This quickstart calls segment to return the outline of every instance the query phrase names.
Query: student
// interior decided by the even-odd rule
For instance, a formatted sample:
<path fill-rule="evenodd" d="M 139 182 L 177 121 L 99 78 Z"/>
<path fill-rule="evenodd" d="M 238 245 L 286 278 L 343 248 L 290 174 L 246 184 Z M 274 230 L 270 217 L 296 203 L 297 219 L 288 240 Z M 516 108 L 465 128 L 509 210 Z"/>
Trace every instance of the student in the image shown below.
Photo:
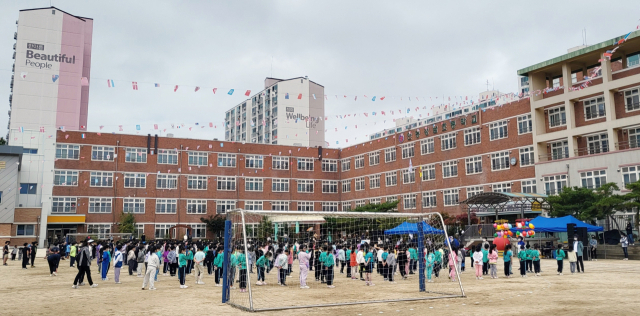
<path fill-rule="evenodd" d="M 397 256 L 398 265 L 402 279 L 406 279 L 407 278 L 406 273 L 407 275 L 407 267 L 410 256 L 407 256 L 408 251 L 403 248 L 400 248 L 400 249 Z"/>
<path fill-rule="evenodd" d="M 194 256 L 194 261 L 193 259 L 194 264 L 196 279 L 195 284 L 202 285 L 206 284 L 202 281 L 204 274 L 204 263 L 206 255 L 205 254 L 202 250 L 203 249 L 198 248 L 198 250 Z"/>
<path fill-rule="evenodd" d="M 525 247 L 526 248 L 525 253 L 526 251 L 526 271 L 529 273 L 533 273 L 533 268 L 531 252 L 533 251 L 528 243 Z"/>
<path fill-rule="evenodd" d="M 294 248 L 293 246 L 289 246 L 286 250 L 288 266 L 286 275 L 288 276 L 291 274 L 292 270 L 293 263 L 294 257 Z"/>
<path fill-rule="evenodd" d="M 35 268 L 34 263 L 37 251 L 38 242 L 34 241 L 31 245 L 29 254 L 30 256 L 31 268 Z"/>
<path fill-rule="evenodd" d="M 333 284 L 334 276 L 334 271 L 335 259 L 334 255 L 332 251 L 327 251 L 324 262 L 324 267 L 326 275 L 326 283 L 328 288 L 336 288 Z"/>
<path fill-rule="evenodd" d="M 320 281 L 322 270 L 322 266 L 321 262 L 319 258 L 321 254 L 322 253 L 320 249 L 315 249 L 315 250 L 312 257 L 313 267 L 315 270 L 315 279 L 316 281 Z"/>
<path fill-rule="evenodd" d="M 3 249 L 3 265 L 6 266 L 7 266 L 7 262 L 9 255 L 9 241 L 6 241 L 4 246 Z"/>
<path fill-rule="evenodd" d="M 598 242 L 595 235 L 591 235 L 591 239 L 589 242 L 589 247 L 591 254 L 591 260 L 596 261 L 597 261 L 597 248 Z M 12 261 L 14 257 L 14 255 L 13 254 L 12 257 Z"/>
<path fill-rule="evenodd" d="M 503 259 L 504 261 L 504 273 L 506 277 L 506 278 L 510 278 L 510 274 L 511 261 L 513 254 L 512 250 L 511 252 L 511 248 L 512 248 L 510 244 L 507 244 L 505 247 Z"/>
<path fill-rule="evenodd" d="M 65 253 L 65 258 L 69 258 L 71 248 L 71 244 L 69 243 L 64 243 L 66 244 Z"/>
<path fill-rule="evenodd" d="M 18 253 L 19 250 L 18 245 L 15 245 L 11 253 L 11 260 L 14 261 L 15 261 L 15 258 Z"/>
<path fill-rule="evenodd" d="M 373 286 L 376 284 L 373 284 L 371 279 L 371 275 L 373 268 L 374 262 L 373 247 L 369 248 L 368 248 L 367 254 L 364 257 L 365 283 L 368 286 Z"/>
<path fill-rule="evenodd" d="M 346 277 L 349 278 L 351 277 L 351 254 L 352 252 L 351 247 L 347 246 L 344 247 L 345 253 L 345 263 L 347 268 L 347 272 Z"/>
<path fill-rule="evenodd" d="M 179 250 L 180 252 L 178 256 L 178 276 L 180 284 L 180 289 L 185 289 L 189 287 L 185 285 L 186 270 L 187 260 L 186 251 L 185 247 L 180 247 Z"/>
<path fill-rule="evenodd" d="M 483 267 L 482 269 L 483 275 L 487 275 L 489 272 L 488 256 L 489 252 L 489 244 L 484 244 L 483 249 L 482 247 L 483 259 Z"/>
<path fill-rule="evenodd" d="M 308 273 L 309 268 L 309 264 L 310 254 L 305 251 L 306 248 L 305 245 L 300 245 L 298 249 L 299 249 L 298 257 L 300 272 L 299 276 L 300 280 L 300 288 L 303 289 L 309 289 L 309 286 L 306 285 L 306 281 Z M 347 271 L 349 272 L 349 268 Z"/>
<path fill-rule="evenodd" d="M 27 269 L 27 267 L 29 259 L 30 250 L 28 246 L 28 243 L 24 243 L 21 253 L 22 253 L 22 269 Z"/>
<path fill-rule="evenodd" d="M 565 257 L 565 253 L 562 249 L 562 244 L 558 244 L 557 249 L 555 252 L 557 263 L 558 268 L 557 269 L 557 274 L 559 275 L 563 275 L 562 270 L 563 272 L 563 260 Z"/>
<path fill-rule="evenodd" d="M 142 271 L 143 264 L 145 263 L 146 253 L 145 248 L 144 246 L 140 246 L 138 249 L 137 260 L 137 268 L 136 266 L 137 277 L 141 278 L 144 277 Z"/>
<path fill-rule="evenodd" d="M 160 264 L 156 270 L 156 273 L 154 278 L 155 282 L 158 282 L 158 278 L 157 277 L 159 273 L 161 265 L 162 265 L 163 261 L 163 255 L 164 251 L 163 250 L 163 246 L 159 246 L 156 252 L 156 254 L 159 259 Z"/>
<path fill-rule="evenodd" d="M 576 270 L 577 256 L 576 248 L 575 250 L 572 246 L 569 252 L 568 250 L 568 258 L 570 265 L 570 272 L 571 274 L 575 274 Z"/>
<path fill-rule="evenodd" d="M 189 247 L 187 250 L 186 254 L 187 258 L 186 274 L 191 274 L 193 268 L 193 264 L 194 254 L 192 250 L 192 247 Z"/>
<path fill-rule="evenodd" d="M 488 256 L 489 260 L 490 271 L 491 277 L 492 279 L 496 279 L 498 278 L 497 273 L 497 268 L 498 252 L 495 244 L 491 244 L 490 248 L 490 252 Z"/>
<path fill-rule="evenodd" d="M 152 245 L 149 249 L 149 255 L 147 261 L 147 266 L 144 277 L 142 287 L 143 291 L 148 283 L 149 285 L 149 290 L 157 290 L 154 286 L 154 280 L 157 274 L 157 272 L 160 266 L 160 258 L 157 253 L 153 252 L 156 250 Z"/>
<path fill-rule="evenodd" d="M 433 283 L 432 276 L 435 263 L 435 255 L 432 250 L 429 246 L 429 248 L 427 248 L 427 254 L 425 257 L 426 266 L 426 270 L 427 282 L 429 283 Z"/>
<path fill-rule="evenodd" d="M 176 276 L 178 262 L 178 253 L 176 247 L 177 246 L 170 246 L 169 250 L 166 257 L 168 262 L 168 268 L 170 276 L 172 277 Z"/>
<path fill-rule="evenodd" d="M 253 246 L 249 247 L 248 248 L 248 252 L 247 256 L 248 262 L 248 272 L 251 274 L 253 274 L 253 266 L 256 260 L 256 253 L 253 248 Z"/>
<path fill-rule="evenodd" d="M 168 271 L 169 271 L 170 265 L 169 255 L 170 253 L 170 246 L 165 243 L 163 249 L 162 259 L 163 263 L 163 275 L 166 276 Z"/>
<path fill-rule="evenodd" d="M 209 275 L 212 275 L 214 271 L 214 267 L 213 263 L 215 258 L 215 253 L 213 247 L 209 247 L 206 252 L 205 261 L 205 263 L 207 267 L 207 271 Z"/>
<path fill-rule="evenodd" d="M 70 267 L 74 267 L 74 264 L 76 260 L 78 244 L 74 242 L 72 246 L 70 248 Z"/>
<path fill-rule="evenodd" d="M 458 253 L 459 271 L 461 272 L 465 271 L 466 259 L 466 251 L 463 247 L 459 248 Z"/>
<path fill-rule="evenodd" d="M 256 262 L 257 272 L 258 276 L 257 285 L 268 285 L 265 281 L 265 270 L 268 266 L 271 260 L 272 255 L 271 252 L 267 252 L 266 254 L 261 256 Z"/>
<path fill-rule="evenodd" d="M 110 249 L 108 245 L 105 245 L 105 246 L 101 248 L 102 254 L 101 264 L 101 268 L 100 270 L 102 278 L 100 278 L 104 281 L 107 281 L 107 277 L 108 269 L 110 264 L 111 258 L 109 250 Z"/>
<path fill-rule="evenodd" d="M 534 269 L 535 275 L 536 276 L 541 276 L 540 271 L 540 253 L 538 244 L 536 244 L 535 243 L 534 248 L 531 253 L 532 261 Z"/>
<path fill-rule="evenodd" d="M 47 259 L 50 271 L 50 276 L 57 276 L 57 270 L 59 262 L 61 257 L 59 253 L 59 248 L 55 247 L 53 249 L 53 253 L 49 254 L 47 257 Z"/>
<path fill-rule="evenodd" d="M 236 249 L 236 260 L 239 271 L 239 288 L 241 293 L 247 292 L 247 259 L 244 253 L 244 247 L 240 244 Z"/>
<path fill-rule="evenodd" d="M 417 261 L 418 256 L 417 255 L 417 251 L 414 247 L 410 246 L 408 250 L 409 254 L 409 274 L 414 274 L 415 268 Z M 400 265 L 401 267 L 403 266 L 401 265 Z"/>
<path fill-rule="evenodd" d="M 339 273 L 344 274 L 344 268 L 346 264 L 346 254 L 344 249 L 342 245 L 338 245 L 337 248 L 338 248 L 337 257 L 338 260 L 341 268 Z"/>
<path fill-rule="evenodd" d="M 456 266 L 455 266 L 457 262 L 457 249 L 455 246 L 451 246 L 452 251 L 451 252 L 448 257 L 449 261 L 449 275 L 450 279 L 452 282 L 456 281 Z"/>
<path fill-rule="evenodd" d="M 235 289 L 233 285 L 235 280 L 237 263 L 237 255 L 236 251 L 233 251 L 230 256 L 229 261 L 230 273 L 228 277 L 229 282 L 230 286 L 231 289 Z"/>
<path fill-rule="evenodd" d="M 363 274 L 366 270 L 366 266 L 365 253 L 363 248 L 362 247 L 357 251 L 356 258 L 356 262 L 359 266 L 360 278 L 361 281 L 365 281 L 365 278 L 363 278 Z M 353 272 L 352 270 L 352 275 L 355 274 L 354 270 Z"/>
<path fill-rule="evenodd" d="M 520 247 L 520 251 L 518 252 L 518 256 L 520 264 L 520 271 L 521 277 L 526 277 L 526 267 L 527 253 L 524 245 L 521 245 Z"/>
<path fill-rule="evenodd" d="M 78 283 L 83 284 L 83 282 L 80 282 L 84 277 L 86 273 L 86 275 L 91 288 L 94 288 L 98 286 L 98 284 L 94 284 L 92 281 L 90 269 L 90 262 L 91 252 L 88 246 L 89 243 L 93 242 L 93 240 L 86 241 L 88 242 L 83 242 L 84 247 L 80 250 L 77 256 L 78 273 L 75 278 L 72 288 L 77 289 L 78 287 Z"/>
<path fill-rule="evenodd" d="M 215 286 L 222 286 L 220 283 L 220 279 L 222 278 L 223 274 L 223 263 L 224 257 L 223 248 L 219 247 L 217 250 L 217 254 L 214 260 L 215 272 Z"/>
<path fill-rule="evenodd" d="M 383 249 L 381 256 L 378 257 L 381 259 L 382 268 L 381 269 L 381 273 L 384 279 L 384 281 L 388 281 L 388 273 L 389 267 L 386 261 L 387 258 L 389 254 L 388 251 L 389 247 L 388 246 L 384 246 Z"/>
<path fill-rule="evenodd" d="M 393 251 L 390 251 L 388 255 L 385 260 L 387 271 L 387 277 L 390 283 L 396 283 L 393 278 L 394 274 L 394 270 L 397 263 L 396 257 Z"/>
<path fill-rule="evenodd" d="M 325 284 L 326 282 L 326 268 L 324 265 L 325 259 L 326 261 L 327 251 L 327 246 L 325 245 L 326 246 L 322 246 L 320 255 L 319 256 L 320 265 L 321 273 L 321 284 Z"/>
<path fill-rule="evenodd" d="M 483 276 L 482 272 L 483 264 L 482 265 L 483 254 L 480 247 L 478 247 L 477 246 L 475 254 L 474 252 L 472 256 L 473 261 L 473 265 L 475 269 L 475 275 L 477 280 L 479 280 L 483 279 L 482 274 Z"/>
<path fill-rule="evenodd" d="M 287 258 L 286 254 L 283 253 L 283 249 L 279 248 L 276 252 L 276 258 L 274 266 L 278 269 L 278 283 L 282 286 L 286 286 L 286 280 L 287 262 Z"/>
<path fill-rule="evenodd" d="M 121 251 L 122 247 L 122 245 L 117 245 L 115 249 L 117 249 L 116 250 L 113 261 L 114 267 L 114 276 L 115 284 L 121 284 L 120 280 L 119 279 L 121 268 L 123 264 L 123 255 Z"/>
<path fill-rule="evenodd" d="M 137 258 L 135 252 L 135 248 L 131 246 L 127 254 L 127 261 L 129 275 L 132 276 L 134 271 L 135 266 L 137 262 Z"/>
<path fill-rule="evenodd" d="M 435 250 L 434 253 L 435 258 L 434 265 L 434 274 L 436 278 L 439 278 L 439 272 L 442 267 L 442 249 L 438 250 Z"/>

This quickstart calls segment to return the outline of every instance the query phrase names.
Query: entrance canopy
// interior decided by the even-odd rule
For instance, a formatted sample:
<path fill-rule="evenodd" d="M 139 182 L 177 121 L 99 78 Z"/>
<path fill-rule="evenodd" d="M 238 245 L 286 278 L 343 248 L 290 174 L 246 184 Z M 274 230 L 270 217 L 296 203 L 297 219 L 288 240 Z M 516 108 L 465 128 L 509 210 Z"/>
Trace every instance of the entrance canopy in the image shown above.
<path fill-rule="evenodd" d="M 477 217 L 495 216 L 497 221 L 500 214 L 504 215 L 515 214 L 519 214 L 524 218 L 524 213 L 541 213 L 542 209 L 548 209 L 547 195 L 534 193 L 510 193 L 488 192 L 475 195 L 459 203 L 467 205 L 468 217 L 469 225 L 471 225 L 471 212 L 475 212 Z"/>
<path fill-rule="evenodd" d="M 555 218 L 550 218 L 539 216 L 528 222 L 534 225 L 534 232 L 567 232 L 567 224 L 576 224 L 576 227 L 586 227 L 588 232 L 592 232 L 603 231 L 603 228 L 599 226 L 590 225 L 583 222 L 570 215 L 565 217 Z M 510 229 L 515 232 L 520 229 L 515 228 Z"/>
<path fill-rule="evenodd" d="M 396 227 L 392 229 L 386 230 L 384 232 L 385 235 L 391 235 L 412 234 L 417 235 L 418 231 L 418 224 L 416 223 L 403 222 L 403 223 Z M 429 225 L 423 221 L 422 223 L 423 229 L 424 234 L 444 234 L 444 231 L 435 228 Z"/>

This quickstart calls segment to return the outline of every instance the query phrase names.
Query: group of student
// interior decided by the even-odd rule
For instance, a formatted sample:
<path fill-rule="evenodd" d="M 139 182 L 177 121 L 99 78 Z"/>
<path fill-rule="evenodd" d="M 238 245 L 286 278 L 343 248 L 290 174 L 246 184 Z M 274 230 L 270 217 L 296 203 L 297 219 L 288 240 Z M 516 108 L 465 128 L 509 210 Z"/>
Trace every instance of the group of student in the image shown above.
<path fill-rule="evenodd" d="M 35 269 L 34 263 L 36 256 L 37 252 L 38 242 L 34 241 L 30 243 L 24 243 L 22 248 L 19 248 L 18 245 L 14 245 L 13 249 L 10 250 L 10 242 L 6 240 L 3 249 L 3 265 L 7 267 L 7 263 L 10 253 L 11 255 L 11 260 L 14 261 L 16 260 L 16 256 L 18 256 L 18 260 L 22 262 L 22 268 L 26 270 L 29 265 L 30 260 L 30 267 Z"/>

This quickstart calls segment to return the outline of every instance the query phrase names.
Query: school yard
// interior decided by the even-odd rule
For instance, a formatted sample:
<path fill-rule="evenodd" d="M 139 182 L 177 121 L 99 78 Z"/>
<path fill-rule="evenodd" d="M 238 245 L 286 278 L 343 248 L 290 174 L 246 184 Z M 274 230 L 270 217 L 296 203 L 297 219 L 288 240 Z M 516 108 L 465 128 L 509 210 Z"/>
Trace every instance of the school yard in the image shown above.
<path fill-rule="evenodd" d="M 587 273 L 571 275 L 566 260 L 564 276 L 556 276 L 556 261 L 542 259 L 543 276 L 522 278 L 517 275 L 511 279 L 504 279 L 501 267 L 498 271 L 500 279 L 494 280 L 487 277 L 477 282 L 470 268 L 461 275 L 467 298 L 461 298 L 421 301 L 357 305 L 259 313 L 263 315 L 367 315 L 381 314 L 402 315 L 422 315 L 433 312 L 442 315 L 500 315 L 527 314 L 548 315 L 567 314 L 572 315 L 587 314 L 636 315 L 640 309 L 639 291 L 640 281 L 640 264 L 634 261 L 606 260 L 585 263 Z M 0 266 L 0 315 L 50 315 L 64 311 L 68 312 L 84 310 L 91 315 L 112 315 L 116 314 L 139 315 L 229 315 L 250 314 L 221 303 L 221 287 L 214 287 L 213 276 L 205 275 L 205 285 L 194 285 L 194 276 L 187 276 L 188 289 L 180 289 L 177 278 L 159 275 L 156 285 L 157 291 L 140 290 L 143 279 L 128 275 L 126 267 L 122 269 L 121 284 L 115 285 L 110 270 L 109 281 L 100 281 L 95 264 L 92 268 L 93 281 L 99 284 L 98 288 L 91 288 L 87 285 L 75 290 L 71 288 L 77 269 L 68 267 L 69 261 L 62 261 L 58 277 L 49 277 L 47 262 L 39 258 L 34 269 L 22 270 L 18 261 L 9 261 L 10 266 Z M 333 297 L 347 298 L 393 296 L 399 292 L 412 292 L 417 284 L 416 280 L 398 280 L 397 284 L 384 283 L 379 276 L 374 276 L 375 287 L 365 287 L 363 281 L 350 281 L 337 272 L 335 289 L 320 288 L 308 290 L 302 290 L 292 284 L 287 288 L 277 286 L 259 287 L 255 298 L 274 302 L 286 300 L 306 301 L 313 299 L 331 302 Z M 275 285 L 274 270 L 266 279 Z M 446 282 L 446 278 L 441 277 L 437 282 Z M 312 280 L 312 287 L 321 286 Z M 254 284 L 256 274 L 251 274 Z M 292 278 L 298 278 L 294 271 Z M 514 265 L 514 273 L 519 273 Z"/>

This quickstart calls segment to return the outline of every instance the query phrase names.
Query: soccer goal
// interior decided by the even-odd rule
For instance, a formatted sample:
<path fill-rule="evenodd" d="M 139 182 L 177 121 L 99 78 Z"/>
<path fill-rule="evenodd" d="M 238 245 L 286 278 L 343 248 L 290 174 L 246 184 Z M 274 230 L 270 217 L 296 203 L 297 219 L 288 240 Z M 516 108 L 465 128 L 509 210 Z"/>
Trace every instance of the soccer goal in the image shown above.
<path fill-rule="evenodd" d="M 457 261 L 449 263 L 449 255 L 452 251 L 442 217 L 439 213 L 413 214 L 409 213 L 325 212 L 253 211 L 237 209 L 227 213 L 225 236 L 225 246 L 222 302 L 249 311 L 260 311 L 359 304 L 461 297 L 465 296 L 459 273 Z M 311 255 L 308 269 L 300 268 L 300 259 L 302 251 Z M 237 258 L 245 258 L 246 271 L 240 271 L 243 264 Z M 370 264 L 360 264 L 358 258 L 369 259 Z M 267 253 L 272 253 L 271 258 L 258 259 Z M 352 267 L 351 252 L 356 253 Z M 327 257 L 327 253 L 334 255 L 335 261 Z M 256 261 L 260 262 L 263 267 L 256 267 Z M 380 256 L 388 259 L 379 262 Z M 281 267 L 285 260 L 288 267 Z M 321 249 L 327 249 L 324 255 Z"/>

